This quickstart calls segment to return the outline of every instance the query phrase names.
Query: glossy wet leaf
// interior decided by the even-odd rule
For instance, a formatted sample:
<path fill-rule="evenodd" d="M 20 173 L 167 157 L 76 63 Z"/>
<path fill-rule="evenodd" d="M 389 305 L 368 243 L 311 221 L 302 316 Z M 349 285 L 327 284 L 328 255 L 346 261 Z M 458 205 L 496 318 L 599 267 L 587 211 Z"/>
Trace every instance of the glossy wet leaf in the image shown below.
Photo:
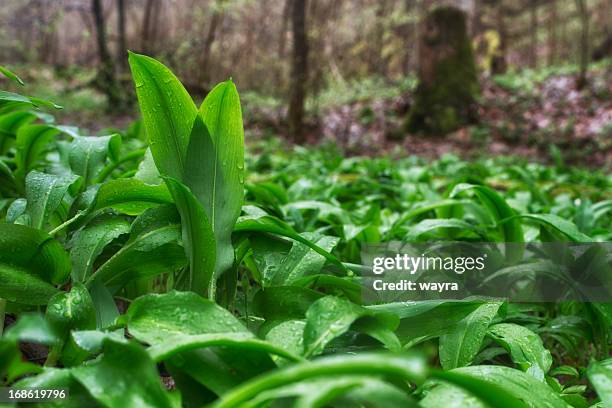
<path fill-rule="evenodd" d="M 306 324 L 304 328 L 304 355 L 310 357 L 322 353 L 326 345 L 332 340 L 348 331 L 355 322 L 361 318 L 370 320 L 361 328 L 364 332 L 382 342 L 391 350 L 396 350 L 400 348 L 399 340 L 392 332 L 397 325 L 398 321 L 394 320 L 392 316 L 378 315 L 371 311 L 344 299 L 332 296 L 328 296 L 318 300 L 309 307 L 306 313 Z"/>
<path fill-rule="evenodd" d="M 136 215 L 140 214 L 147 209 L 162 204 L 172 203 L 172 198 L 165 185 L 153 185 L 147 184 L 137 179 L 117 179 L 103 183 L 100 187 L 95 197 L 95 204 L 92 210 L 97 211 L 107 208 L 112 208 L 128 215 Z"/>
<path fill-rule="evenodd" d="M 480 349 L 482 342 L 486 335 L 490 324 L 497 313 L 502 303 L 500 302 L 488 302 L 481 305 L 467 316 L 455 323 L 453 328 L 440 337 L 439 349 L 440 363 L 444 369 L 450 369 L 469 365 Z"/>
<path fill-rule="evenodd" d="M 576 242 L 592 242 L 592 239 L 585 234 L 579 231 L 576 225 L 564 219 L 552 214 L 523 214 L 519 216 L 521 218 L 534 221 L 544 226 L 560 233 L 565 236 L 570 240 Z"/>
<path fill-rule="evenodd" d="M 183 244 L 189 261 L 189 272 L 180 283 L 180 288 L 186 290 L 193 291 L 202 295 L 214 298 L 214 277 L 216 253 L 216 242 L 212 226 L 204 209 L 190 190 L 176 179 L 166 178 L 166 182 L 175 202 L 181 218 Z"/>
<path fill-rule="evenodd" d="M 587 369 L 587 375 L 590 382 L 594 387 L 600 399 L 604 404 L 606 406 L 612 404 L 612 360 L 608 359 L 600 362 L 592 362 Z"/>
<path fill-rule="evenodd" d="M 306 245 L 300 242 L 294 242 L 289 252 L 275 270 L 273 276 L 264 276 L 264 286 L 279 285 L 290 285 L 295 283 L 300 278 L 320 272 L 326 261 L 325 257 L 316 252 Z M 303 237 L 329 253 L 338 244 L 338 238 L 305 233 Z"/>
<path fill-rule="evenodd" d="M 72 171 L 83 178 L 86 185 L 91 184 L 97 177 L 104 166 L 107 159 L 116 160 L 119 147 L 121 143 L 121 137 L 117 134 L 107 136 L 96 136 L 84 137 L 80 136 L 74 137 L 70 144 L 69 155 L 69 164 Z"/>
<path fill-rule="evenodd" d="M 131 233 L 130 238 L 124 246 L 96 270 L 86 282 L 89 287 L 95 282 L 99 282 L 113 291 L 123 288 L 126 284 L 139 278 L 155 276 L 164 273 L 170 273 L 180 268 L 186 264 L 184 250 L 178 243 L 180 236 L 180 225 L 170 224 L 155 227 L 139 234 Z"/>
<path fill-rule="evenodd" d="M 32 171 L 27 176 L 25 181 L 26 187 L 26 196 L 27 204 L 25 212 L 29 216 L 30 226 L 37 229 L 42 229 L 47 223 L 52 215 L 58 208 L 71 189 L 78 188 L 81 179 L 77 176 L 73 175 L 67 176 L 60 176 Z"/>
<path fill-rule="evenodd" d="M 16 74 L 7 68 L 3 66 L 0 65 L 0 73 L 17 84 L 22 86 L 25 85 L 23 80 Z"/>
<path fill-rule="evenodd" d="M 60 243 L 42 231 L 20 225 L 0 223 L 0 297 L 7 299 L 14 302 L 35 305 L 44 304 L 58 291 L 53 285 L 64 283 L 68 278 L 70 271 L 70 263 L 68 255 Z"/>
<path fill-rule="evenodd" d="M 163 343 L 170 335 L 192 335 L 222 333 L 241 333 L 248 332 L 244 326 L 228 311 L 222 308 L 213 302 L 194 293 L 174 291 L 166 294 L 151 294 L 139 298 L 130 305 L 126 315 L 128 331 L 136 338 L 151 344 Z"/>
<path fill-rule="evenodd" d="M 33 124 L 20 127 L 16 136 L 16 161 L 17 165 L 16 174 L 18 177 L 23 178 L 31 170 L 37 167 L 47 151 L 50 144 L 61 131 L 55 126 L 43 124 Z"/>
<path fill-rule="evenodd" d="M 234 258 L 231 236 L 233 229 L 242 207 L 244 192 L 244 134 L 239 96 L 233 82 L 230 80 L 219 84 L 207 95 L 199 111 L 199 115 L 195 120 L 192 130 L 186 157 L 184 182 L 203 205 L 215 235 L 216 247 L 216 262 L 215 273 L 217 277 L 230 267 Z"/>
<path fill-rule="evenodd" d="M 324 377 L 276 388 L 262 393 L 252 400 L 243 404 L 244 408 L 260 406 L 266 402 L 285 398 L 295 398 L 294 407 L 299 408 L 320 407 L 341 404 L 340 406 L 361 406 L 387 408 L 409 408 L 418 406 L 416 401 L 407 396 L 405 392 L 390 384 L 373 377 L 353 375 L 345 375 L 333 377 Z"/>
<path fill-rule="evenodd" d="M 344 269 L 345 267 L 334 255 L 320 247 L 311 241 L 305 238 L 294 230 L 288 225 L 282 221 L 274 217 L 267 215 L 259 216 L 244 216 L 239 218 L 234 228 L 235 232 L 256 232 L 269 233 L 287 237 L 304 244 L 312 249 L 319 254 L 323 256 L 328 260 Z"/>
<path fill-rule="evenodd" d="M 78 282 L 82 282 L 88 278 L 92 273 L 95 261 L 107 245 L 117 238 L 130 232 L 130 223 L 126 218 L 118 216 L 101 216 L 89 223 L 82 229 L 73 234 L 70 244 L 70 255 L 72 266 L 71 276 L 73 281 Z"/>
<path fill-rule="evenodd" d="M 51 353 L 56 353 L 61 354 L 60 359 L 64 366 L 70 366 L 81 363 L 87 354 L 78 348 L 70 336 L 71 330 L 84 330 L 96 328 L 96 314 L 91 296 L 87 290 L 82 284 L 75 283 L 69 292 L 61 292 L 53 296 L 49 301 L 46 312 L 46 319 L 54 330 L 62 339 L 62 344 L 51 350 Z"/>
<path fill-rule="evenodd" d="M 134 53 L 129 53 L 129 62 L 132 73 L 140 107 L 153 158 L 157 167 L 162 175 L 169 176 L 179 180 L 183 180 L 187 150 L 192 127 L 197 111 L 195 104 L 181 83 L 167 67 L 152 58 Z"/>
<path fill-rule="evenodd" d="M 304 351 L 303 336 L 306 322 L 302 320 L 288 320 L 278 324 L 270 329 L 264 338 L 271 343 L 291 353 L 298 355 L 302 355 Z"/>
<path fill-rule="evenodd" d="M 113 408 L 118 408 L 127 406 L 141 406 L 172 407 L 171 400 L 158 378 L 158 373 L 154 363 L 142 347 L 134 343 L 116 342 L 108 338 L 104 343 L 102 358 L 87 365 L 80 366 L 72 369 L 70 374 L 85 387 L 92 397 L 105 406 Z"/>
<path fill-rule="evenodd" d="M 224 395 L 213 406 L 217 408 L 229 408 L 238 407 L 265 392 L 285 385 L 322 377 L 345 375 L 383 375 L 400 380 L 413 382 L 419 384 L 424 380 L 425 368 L 423 362 L 420 358 L 408 355 L 378 354 L 361 353 L 356 355 L 324 357 L 315 361 L 292 365 L 259 377 L 247 382 Z"/>
<path fill-rule="evenodd" d="M 523 370 L 531 374 L 536 378 L 544 381 L 544 376 L 548 371 L 552 364 L 552 358 L 550 353 L 544 346 L 541 339 L 537 334 L 525 327 L 520 325 L 509 323 L 501 323 L 493 325 L 489 329 L 489 335 L 504 347 L 509 353 L 513 361 Z"/>
<path fill-rule="evenodd" d="M 453 198 L 462 192 L 472 190 L 487 210 L 491 217 L 496 223 L 504 221 L 499 228 L 502 236 L 502 242 L 517 242 L 519 243 L 524 241 L 524 235 L 520 221 L 514 217 L 516 213 L 498 193 L 489 187 L 480 185 L 462 184 L 457 184 L 449 195 Z M 521 259 L 522 253 L 519 247 L 511 246 L 507 255 L 511 261 Z"/>
<path fill-rule="evenodd" d="M 282 348 L 276 346 L 272 343 L 258 339 L 254 335 L 249 332 L 243 332 L 214 334 L 185 335 L 185 334 L 170 336 L 163 342 L 154 345 L 147 350 L 151 356 L 153 360 L 158 362 L 163 361 L 177 354 L 187 351 L 207 348 L 210 347 L 221 347 L 231 350 L 236 353 L 240 353 L 246 350 L 256 351 L 276 355 L 294 361 L 301 361 L 300 357 Z"/>
<path fill-rule="evenodd" d="M 537 408 L 543 407 L 552 408 L 567 408 L 567 404 L 547 385 L 531 376 L 518 370 L 502 366 L 486 366 L 465 367 L 443 372 L 436 372 L 433 376 L 455 385 L 463 388 L 492 407 L 507 408 L 516 408 L 520 407 Z"/>
<path fill-rule="evenodd" d="M 424 398 L 419 401 L 420 406 L 426 408 L 437 408 L 441 407 L 450 408 L 491 408 L 491 406 L 485 403 L 474 395 L 462 388 L 446 384 L 439 384 L 424 392 Z"/>

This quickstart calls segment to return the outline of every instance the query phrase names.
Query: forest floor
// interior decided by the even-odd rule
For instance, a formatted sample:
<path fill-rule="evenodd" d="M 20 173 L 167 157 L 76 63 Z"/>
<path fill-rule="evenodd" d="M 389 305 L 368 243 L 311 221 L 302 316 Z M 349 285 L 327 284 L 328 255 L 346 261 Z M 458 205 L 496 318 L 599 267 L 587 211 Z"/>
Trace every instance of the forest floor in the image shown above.
<path fill-rule="evenodd" d="M 588 86 L 578 92 L 575 86 L 576 66 L 549 67 L 538 70 L 525 70 L 482 80 L 482 95 L 479 103 L 480 123 L 460 129 L 444 137 L 435 137 L 405 133 L 402 126 L 412 101 L 412 91 L 415 81 L 408 78 L 403 84 L 389 84 L 384 81 L 367 80 L 328 90 L 308 105 L 307 133 L 309 143 L 332 143 L 340 147 L 346 155 L 395 156 L 417 155 L 428 158 L 436 158 L 450 152 L 467 159 L 487 155 L 519 155 L 531 161 L 547 162 L 561 159 L 578 166 L 602 168 L 607 171 L 612 170 L 612 64 L 608 61 L 590 68 Z M 95 134 L 115 129 L 126 129 L 139 115 L 135 106 L 116 114 L 105 112 L 105 97 L 95 90 L 83 85 L 92 73 L 85 71 L 65 72 L 60 74 L 48 68 L 33 68 L 25 73 L 29 94 L 50 99 L 64 106 L 64 111 L 55 113 L 60 123 L 76 125 Z M 243 91 L 243 103 L 247 137 L 266 138 L 286 134 L 283 117 L 287 114 L 282 101 Z"/>
<path fill-rule="evenodd" d="M 404 133 L 401 127 L 412 102 L 412 92 L 407 92 L 392 98 L 358 101 L 338 107 L 329 108 L 321 113 L 319 122 L 323 139 L 339 143 L 348 154 L 368 154 L 375 155 L 405 153 L 434 158 L 447 153 L 454 153 L 466 158 L 487 155 L 518 155 L 534 161 L 554 160 L 550 153 L 559 150 L 566 161 L 578 165 L 611 168 L 612 164 L 612 71 L 609 67 L 590 71 L 590 84 L 580 91 L 576 90 L 574 76 L 570 74 L 551 75 L 540 81 L 525 81 L 520 84 L 520 74 L 515 74 L 514 81 L 511 76 L 483 80 L 482 98 L 479 104 L 480 124 L 461 128 L 453 133 L 441 138 Z"/>

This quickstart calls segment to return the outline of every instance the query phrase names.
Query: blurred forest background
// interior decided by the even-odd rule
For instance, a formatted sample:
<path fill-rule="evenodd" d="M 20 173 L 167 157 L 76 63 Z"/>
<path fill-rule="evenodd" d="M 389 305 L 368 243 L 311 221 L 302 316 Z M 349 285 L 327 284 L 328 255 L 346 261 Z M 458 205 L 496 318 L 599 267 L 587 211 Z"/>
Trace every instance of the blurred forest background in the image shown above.
<path fill-rule="evenodd" d="M 214 84 L 231 76 L 241 92 L 248 136 L 263 138 L 277 135 L 296 143 L 332 142 L 350 154 L 411 153 L 435 157 L 447 152 L 458 152 L 463 155 L 515 154 L 537 159 L 561 157 L 582 164 L 610 168 L 612 159 L 612 89 L 610 56 L 612 52 L 612 0 L 603 0 L 59 0 L 2 0 L 0 11 L 0 63 L 18 71 L 28 84 L 28 94 L 46 97 L 63 106 L 59 121 L 74 123 L 95 133 L 110 128 L 125 128 L 138 117 L 127 60 L 127 50 L 154 56 L 170 67 L 193 94 L 203 97 Z"/>

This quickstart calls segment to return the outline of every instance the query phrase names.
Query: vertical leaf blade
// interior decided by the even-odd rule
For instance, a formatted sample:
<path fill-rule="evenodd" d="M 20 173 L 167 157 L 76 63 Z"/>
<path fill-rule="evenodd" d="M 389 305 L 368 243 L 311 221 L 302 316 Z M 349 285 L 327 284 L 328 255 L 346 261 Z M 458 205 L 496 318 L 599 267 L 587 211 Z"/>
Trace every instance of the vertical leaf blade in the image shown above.
<path fill-rule="evenodd" d="M 185 171 L 185 183 L 202 204 L 212 225 L 216 241 L 216 260 L 215 275 L 218 276 L 232 265 L 234 255 L 231 240 L 231 233 L 241 210 L 244 197 L 244 134 L 239 96 L 233 82 L 229 80 L 218 85 L 207 95 L 200 109 L 202 121 L 195 119 L 188 150 Z"/>
<path fill-rule="evenodd" d="M 197 113 L 195 104 L 181 83 L 167 67 L 152 58 L 134 53 L 129 53 L 129 62 L 135 83 L 136 91 L 151 149 L 156 166 L 162 174 L 179 180 L 183 179 L 184 164 L 191 128 Z"/>
<path fill-rule="evenodd" d="M 173 197 L 181 218 L 183 244 L 190 263 L 190 272 L 183 288 L 188 290 L 211 297 L 211 285 L 214 273 L 215 259 L 215 239 L 210 222 L 202 206 L 188 188 L 177 180 L 170 178 L 166 178 L 166 183 Z"/>

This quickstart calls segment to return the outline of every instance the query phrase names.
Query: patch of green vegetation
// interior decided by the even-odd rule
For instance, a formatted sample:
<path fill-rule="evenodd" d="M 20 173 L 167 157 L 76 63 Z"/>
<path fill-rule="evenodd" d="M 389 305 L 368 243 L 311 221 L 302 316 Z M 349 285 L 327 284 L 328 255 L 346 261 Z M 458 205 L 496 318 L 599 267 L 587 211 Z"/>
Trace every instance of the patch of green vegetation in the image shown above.
<path fill-rule="evenodd" d="M 572 64 L 556 65 L 533 69 L 521 69 L 520 71 L 510 70 L 506 73 L 493 76 L 493 81 L 497 84 L 511 91 L 527 93 L 533 92 L 538 84 L 543 82 L 550 77 L 554 76 L 569 75 L 576 75 L 579 71 L 579 64 Z M 608 58 L 591 64 L 589 67 L 590 70 L 597 70 L 609 68 L 612 64 L 612 59 Z"/>
<path fill-rule="evenodd" d="M 280 403 L 295 406 L 439 407 L 450 404 L 478 407 L 567 407 L 609 403 L 612 377 L 610 303 L 529 304 L 479 298 L 468 301 L 388 302 L 365 306 L 362 294 L 361 246 L 393 241 L 424 242 L 594 242 L 612 240 L 611 175 L 567 167 L 557 150 L 555 167 L 523 162 L 516 158 L 489 158 L 469 163 L 449 154 L 431 163 L 418 158 L 344 158 L 334 146 L 290 149 L 273 140 L 250 146 L 245 158 L 240 100 L 231 80 L 217 85 L 198 108 L 177 78 L 167 68 L 152 58 L 134 54 L 129 57 L 143 120 L 121 134 L 89 137 L 55 123 L 50 115 L 41 115 L 39 100 L 5 92 L 0 94 L 0 328 L 4 328 L 5 313 L 16 319 L 0 336 L 0 383 L 16 388 L 70 388 L 70 401 L 55 401 L 59 406 L 154 407 L 201 406 L 246 408 Z M 47 345 L 45 366 L 29 362 L 23 343 Z M 160 376 L 175 385 L 169 389 L 163 386 Z"/>
<path fill-rule="evenodd" d="M 385 79 L 377 77 L 370 77 L 349 82 L 345 81 L 334 81 L 326 88 L 316 96 L 311 98 L 307 102 L 307 109 L 311 110 L 317 107 L 322 109 L 350 104 L 356 102 L 392 98 L 401 95 L 407 91 L 414 89 L 416 82 L 415 76 L 408 76 L 398 83 L 390 83 Z"/>

